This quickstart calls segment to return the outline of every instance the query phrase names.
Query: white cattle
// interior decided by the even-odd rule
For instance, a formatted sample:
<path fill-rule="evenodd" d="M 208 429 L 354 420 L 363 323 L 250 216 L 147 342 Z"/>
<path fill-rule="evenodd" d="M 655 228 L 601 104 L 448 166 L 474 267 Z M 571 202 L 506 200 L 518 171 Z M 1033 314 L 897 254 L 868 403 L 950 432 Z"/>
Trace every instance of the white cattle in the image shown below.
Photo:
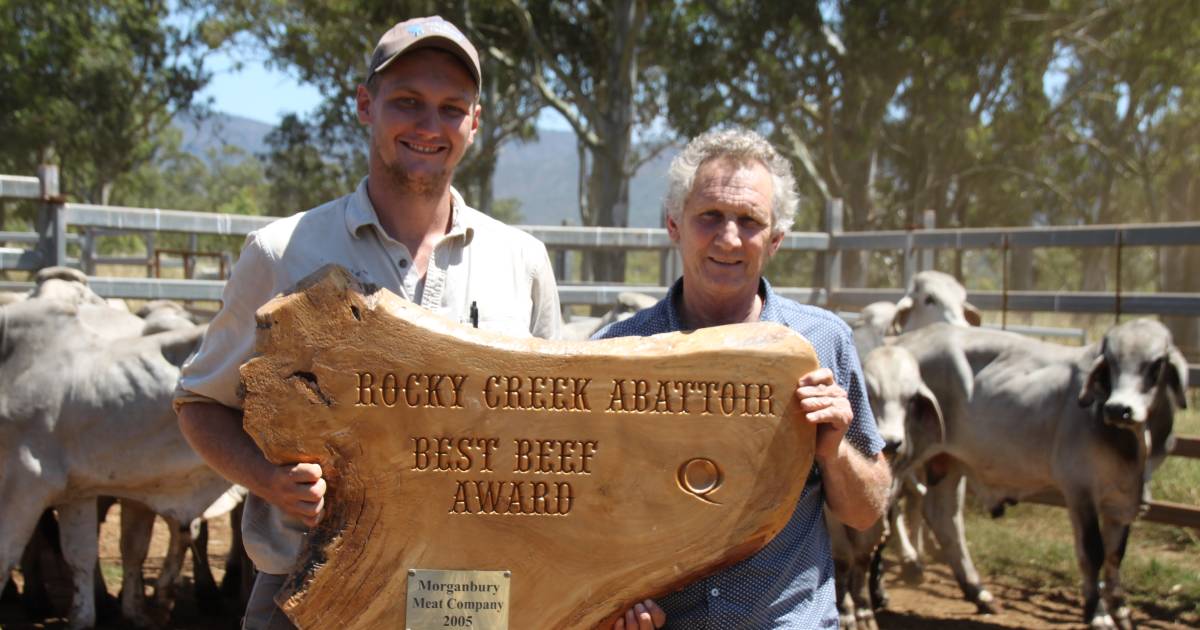
<path fill-rule="evenodd" d="M 864 307 L 852 325 L 854 341 L 860 360 L 863 364 L 872 351 L 886 344 L 894 335 L 939 322 L 962 326 L 979 326 L 981 319 L 978 309 L 968 302 L 966 289 L 951 275 L 930 270 L 915 274 L 905 294 L 898 303 L 876 302 Z M 889 537 L 896 540 L 901 557 L 902 574 L 910 581 L 919 582 L 923 575 L 920 544 L 920 518 L 922 485 L 919 481 L 920 471 L 894 472 L 895 487 L 888 513 L 890 527 L 876 529 L 871 532 L 843 535 L 844 526 L 835 519 L 826 519 L 831 538 L 841 538 L 851 544 L 834 547 L 835 567 L 858 567 L 865 555 L 874 554 L 869 582 L 871 601 L 880 608 L 888 600 L 882 584 L 882 544 Z M 906 382 L 920 378 L 919 370 L 906 368 L 902 372 L 889 376 L 877 372 L 877 380 L 887 377 Z M 839 599 L 844 627 L 855 614 Z M 838 574 L 839 583 L 854 583 L 862 576 Z M 890 438 L 903 443 L 904 433 L 897 431 Z M 916 536 L 908 535 L 911 526 Z"/>
<path fill-rule="evenodd" d="M 981 325 L 981 315 L 979 310 L 967 301 L 967 292 L 961 283 L 951 275 L 939 271 L 927 270 L 914 275 L 906 294 L 897 304 L 894 325 L 897 332 L 909 332 L 935 323 L 942 322 L 965 327 Z"/>
<path fill-rule="evenodd" d="M 939 441 L 945 436 L 942 415 L 936 399 L 922 380 L 917 362 L 907 350 L 893 346 L 882 346 L 871 351 L 863 361 L 863 370 L 870 403 L 880 435 L 885 443 L 884 452 L 892 468 L 894 488 L 907 473 L 914 453 L 923 452 L 929 448 L 928 440 Z M 869 584 L 869 577 L 874 579 L 879 573 L 871 570 L 878 557 L 875 553 L 887 535 L 887 521 L 882 519 L 869 529 L 860 531 L 839 523 L 827 507 L 825 513 L 830 533 L 835 566 L 840 626 L 848 630 L 878 630 L 873 611 L 883 604 L 877 584 Z"/>
<path fill-rule="evenodd" d="M 588 317 L 570 321 L 563 325 L 559 339 L 580 341 L 589 339 L 596 332 L 611 323 L 623 320 L 642 310 L 651 307 L 659 300 L 649 295 L 633 292 L 620 292 L 618 297 L 617 303 L 603 316 L 599 318 Z"/>
<path fill-rule="evenodd" d="M 204 329 L 195 327 L 141 337 L 145 322 L 132 314 L 111 308 L 75 278 L 69 280 L 47 275 L 29 299 L 0 308 L 0 504 L 6 507 L 0 523 L 0 589 L 44 509 L 56 506 L 59 518 L 63 553 L 73 572 L 74 592 L 70 615 L 70 627 L 89 627 L 95 622 L 92 582 L 97 553 L 97 496 L 106 495 L 140 503 L 164 517 L 174 530 L 190 523 L 229 488 L 229 483 L 217 475 L 190 449 L 179 431 L 170 405 L 180 364 L 199 342 Z M 141 592 L 129 580 L 140 580 L 143 555 L 132 571 L 127 558 L 124 611 L 136 624 L 149 622 L 136 606 Z M 179 570 L 168 566 L 163 569 L 173 579 Z"/>
<path fill-rule="evenodd" d="M 900 337 L 895 343 L 917 357 L 922 375 L 942 407 L 946 426 L 946 441 L 928 441 L 915 460 L 930 462 L 929 471 L 938 471 L 930 480 L 924 513 L 966 597 L 976 602 L 983 591 L 967 549 L 962 527 L 962 476 L 971 475 L 988 504 L 999 506 L 1048 491 L 1059 492 L 1065 500 L 1076 539 L 1077 558 L 1082 572 L 1085 622 L 1096 628 L 1132 628 L 1119 570 L 1131 524 L 1145 504 L 1145 482 L 1170 449 L 1175 408 L 1186 407 L 1187 365 L 1162 323 L 1141 318 L 1111 328 L 1100 343 L 1082 347 L 1061 346 L 1006 332 L 935 325 Z"/>

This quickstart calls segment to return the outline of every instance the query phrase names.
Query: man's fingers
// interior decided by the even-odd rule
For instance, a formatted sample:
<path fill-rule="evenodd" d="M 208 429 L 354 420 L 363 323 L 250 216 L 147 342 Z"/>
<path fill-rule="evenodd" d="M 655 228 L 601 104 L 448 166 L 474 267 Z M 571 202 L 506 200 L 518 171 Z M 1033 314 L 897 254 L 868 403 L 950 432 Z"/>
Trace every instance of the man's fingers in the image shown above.
<path fill-rule="evenodd" d="M 832 371 L 828 368 L 819 368 L 801 377 L 799 383 L 801 386 L 822 385 L 830 385 L 834 384 L 834 379 Z"/>
<path fill-rule="evenodd" d="M 627 630 L 631 630 L 638 629 L 638 625 L 633 607 L 625 611 L 624 620 L 625 626 Z"/>
<path fill-rule="evenodd" d="M 652 600 L 648 599 L 643 602 L 650 613 L 654 628 L 659 628 L 666 624 L 666 612 Z"/>
<path fill-rule="evenodd" d="M 615 630 L 625 630 L 625 623 L 623 617 L 619 617 L 613 624 L 612 629 Z"/>
<path fill-rule="evenodd" d="M 798 387 L 797 392 L 797 396 L 802 399 L 813 397 L 848 397 L 847 391 L 835 384 L 833 385 L 826 385 L 804 386 Z"/>
<path fill-rule="evenodd" d="M 291 466 L 288 472 L 289 477 L 296 483 L 310 483 L 318 481 L 322 478 L 322 470 L 320 465 L 315 463 L 299 463 Z"/>

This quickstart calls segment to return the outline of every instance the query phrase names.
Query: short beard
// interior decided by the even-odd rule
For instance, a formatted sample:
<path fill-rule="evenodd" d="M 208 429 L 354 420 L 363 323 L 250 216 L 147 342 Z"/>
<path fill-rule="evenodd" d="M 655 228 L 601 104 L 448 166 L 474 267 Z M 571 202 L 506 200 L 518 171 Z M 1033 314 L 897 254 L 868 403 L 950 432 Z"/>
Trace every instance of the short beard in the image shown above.
<path fill-rule="evenodd" d="M 382 166 L 395 189 L 422 198 L 430 200 L 438 200 L 446 190 L 452 175 L 452 170 L 445 169 L 429 175 L 415 175 L 409 172 L 397 163 L 389 163 L 384 160 L 376 145 L 373 149 L 379 162 Z"/>

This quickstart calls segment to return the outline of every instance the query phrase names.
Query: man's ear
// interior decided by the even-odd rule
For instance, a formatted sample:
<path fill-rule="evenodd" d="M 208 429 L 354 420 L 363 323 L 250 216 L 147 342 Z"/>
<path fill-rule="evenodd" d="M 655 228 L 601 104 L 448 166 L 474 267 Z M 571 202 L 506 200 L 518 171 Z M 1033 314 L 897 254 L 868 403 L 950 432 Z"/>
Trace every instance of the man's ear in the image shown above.
<path fill-rule="evenodd" d="M 769 257 L 773 257 L 780 248 L 785 235 L 784 231 L 779 233 L 772 235 L 769 247 Z"/>
<path fill-rule="evenodd" d="M 679 242 L 679 227 L 674 217 L 668 212 L 666 215 L 666 227 L 671 241 L 677 243 Z"/>
<path fill-rule="evenodd" d="M 358 122 L 368 126 L 371 122 L 370 108 L 371 100 L 371 96 L 365 84 L 361 84 L 357 86 L 356 97 L 356 110 Z"/>
<path fill-rule="evenodd" d="M 473 108 L 471 127 L 469 139 L 469 143 L 473 141 L 475 134 L 478 130 L 480 125 L 482 110 L 482 103 L 476 102 Z"/>

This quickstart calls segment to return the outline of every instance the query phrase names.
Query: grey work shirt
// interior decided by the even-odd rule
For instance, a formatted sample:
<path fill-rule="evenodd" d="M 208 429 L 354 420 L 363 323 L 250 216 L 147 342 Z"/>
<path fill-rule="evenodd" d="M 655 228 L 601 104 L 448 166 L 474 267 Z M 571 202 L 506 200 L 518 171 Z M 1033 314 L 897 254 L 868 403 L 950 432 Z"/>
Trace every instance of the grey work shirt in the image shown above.
<path fill-rule="evenodd" d="M 365 178 L 353 193 L 313 209 L 272 223 L 250 234 L 222 294 L 223 307 L 211 323 L 198 352 L 183 365 L 174 406 L 192 402 L 216 402 L 235 409 L 241 409 L 239 367 L 254 353 L 256 309 L 326 264 L 335 263 L 347 268 L 358 280 L 375 284 L 456 321 L 469 322 L 471 303 L 477 306 L 479 328 L 517 336 L 557 337 L 562 322 L 556 284 L 545 246 L 531 235 L 493 219 L 467 206 L 454 190 L 450 231 L 434 247 L 423 279 L 414 272 L 411 252 L 384 232 L 368 196 Z M 269 573 L 288 573 L 296 560 L 306 527 L 252 494 L 247 499 L 242 528 L 246 550 L 258 569 Z"/>

